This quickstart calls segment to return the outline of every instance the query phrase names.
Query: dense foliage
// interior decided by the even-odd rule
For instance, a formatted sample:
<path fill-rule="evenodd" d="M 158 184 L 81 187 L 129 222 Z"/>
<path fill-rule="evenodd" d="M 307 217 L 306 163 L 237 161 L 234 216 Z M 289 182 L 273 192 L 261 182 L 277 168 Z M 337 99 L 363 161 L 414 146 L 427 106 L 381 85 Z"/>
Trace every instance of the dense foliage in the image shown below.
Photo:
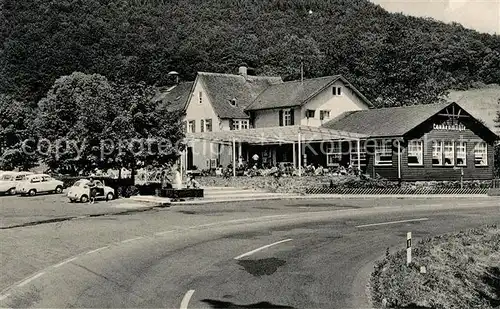
<path fill-rule="evenodd" d="M 57 78 L 75 71 L 101 74 L 112 81 L 129 82 L 141 82 L 160 85 L 167 83 L 166 71 L 178 70 L 184 79 L 192 79 L 197 71 L 234 72 L 243 62 L 255 69 L 256 74 L 278 74 L 288 80 L 300 77 L 300 62 L 304 62 L 306 78 L 342 73 L 354 83 L 366 96 L 381 105 L 395 105 L 433 102 L 439 94 L 452 87 L 465 89 L 476 82 L 491 83 L 500 82 L 500 37 L 474 32 L 457 24 L 449 25 L 431 20 L 389 13 L 366 0 L 164 0 L 0 0 L 0 93 L 12 94 L 18 99 L 35 102 L 42 98 Z"/>
<path fill-rule="evenodd" d="M 32 123 L 34 116 L 32 109 L 27 105 L 8 96 L 0 95 L 0 170 L 10 170 L 19 167 L 23 169 L 28 169 L 34 166 L 37 160 L 35 156 L 29 155 L 22 150 L 23 141 L 31 136 L 31 128 L 30 123 Z"/>
<path fill-rule="evenodd" d="M 88 172 L 96 168 L 108 168 L 125 167 L 133 169 L 141 165 L 160 165 L 167 164 L 177 158 L 178 151 L 182 149 L 181 141 L 183 136 L 180 112 L 167 111 L 168 105 L 152 101 L 155 91 L 151 86 L 140 83 L 117 84 L 109 81 L 104 76 L 96 74 L 91 75 L 76 72 L 68 76 L 63 76 L 58 79 L 34 109 L 8 97 L 0 97 L 0 122 L 4 152 L 0 162 L 0 169 L 28 168 L 39 160 L 46 164 L 54 172 L 72 173 Z"/>

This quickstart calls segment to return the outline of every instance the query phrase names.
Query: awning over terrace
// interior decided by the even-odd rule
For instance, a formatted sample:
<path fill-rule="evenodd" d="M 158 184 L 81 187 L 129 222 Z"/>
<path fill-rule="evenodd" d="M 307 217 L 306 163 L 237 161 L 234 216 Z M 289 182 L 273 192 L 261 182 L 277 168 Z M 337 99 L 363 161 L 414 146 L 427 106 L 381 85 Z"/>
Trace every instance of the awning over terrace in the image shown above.
<path fill-rule="evenodd" d="M 295 145 L 300 145 L 305 142 L 316 142 L 332 140 L 338 140 L 357 141 L 358 157 L 358 166 L 360 166 L 360 140 L 368 138 L 368 135 L 348 132 L 319 127 L 315 127 L 301 125 L 287 126 L 249 129 L 213 132 L 186 133 L 186 141 L 203 140 L 221 144 L 232 144 L 233 170 L 233 175 L 236 176 L 236 143 L 261 144 L 293 144 L 295 154 Z M 302 171 L 301 160 L 301 146 L 298 147 L 298 172 L 300 177 Z"/>
<path fill-rule="evenodd" d="M 368 138 L 368 135 L 348 132 L 319 127 L 315 127 L 300 125 L 294 126 L 273 127 L 239 130 L 212 132 L 190 133 L 186 134 L 186 140 L 206 140 L 214 143 L 229 144 L 235 142 L 253 144 L 278 144 L 310 142 L 330 140 L 358 140 Z"/>

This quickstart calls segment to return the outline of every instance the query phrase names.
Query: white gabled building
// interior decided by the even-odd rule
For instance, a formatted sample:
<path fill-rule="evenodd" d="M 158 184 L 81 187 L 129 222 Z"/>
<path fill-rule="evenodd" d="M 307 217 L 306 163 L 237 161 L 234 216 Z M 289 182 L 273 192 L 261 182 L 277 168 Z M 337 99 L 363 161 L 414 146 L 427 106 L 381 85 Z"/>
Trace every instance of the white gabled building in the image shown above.
<path fill-rule="evenodd" d="M 301 125 L 314 127 L 318 127 L 346 111 L 364 110 L 373 106 L 356 88 L 340 75 L 286 82 L 279 77 L 247 75 L 247 67 L 239 67 L 239 74 L 226 74 L 199 72 L 194 82 L 182 83 L 165 91 L 162 99 L 183 108 L 185 112 L 184 126 L 187 133 L 195 135 L 199 133 Z M 232 146 L 203 140 L 193 140 L 188 143 L 184 161 L 184 168 L 189 169 L 196 167 L 200 169 L 213 168 L 219 165 L 226 166 L 232 162 Z M 240 160 L 246 161 L 256 152 L 265 164 L 275 164 L 281 162 L 292 162 L 292 149 L 290 145 L 275 146 L 257 147 L 239 143 L 237 153 Z"/>

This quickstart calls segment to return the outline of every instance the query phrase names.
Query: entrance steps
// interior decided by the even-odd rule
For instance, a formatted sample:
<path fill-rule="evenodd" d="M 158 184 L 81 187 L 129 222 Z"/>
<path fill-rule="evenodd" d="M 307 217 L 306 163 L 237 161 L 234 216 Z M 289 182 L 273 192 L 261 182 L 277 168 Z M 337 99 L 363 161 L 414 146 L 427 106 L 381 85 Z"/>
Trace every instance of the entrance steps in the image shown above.
<path fill-rule="evenodd" d="M 246 189 L 231 187 L 203 187 L 204 191 L 204 198 L 199 198 L 187 199 L 179 201 L 174 201 L 167 198 L 163 198 L 154 196 L 137 196 L 131 197 L 131 199 L 139 202 L 154 203 L 166 206 L 167 205 L 200 204 L 204 204 L 224 202 L 250 201 L 261 200 L 273 200 L 291 198 L 297 195 L 284 193 L 273 193 L 262 190 Z"/>

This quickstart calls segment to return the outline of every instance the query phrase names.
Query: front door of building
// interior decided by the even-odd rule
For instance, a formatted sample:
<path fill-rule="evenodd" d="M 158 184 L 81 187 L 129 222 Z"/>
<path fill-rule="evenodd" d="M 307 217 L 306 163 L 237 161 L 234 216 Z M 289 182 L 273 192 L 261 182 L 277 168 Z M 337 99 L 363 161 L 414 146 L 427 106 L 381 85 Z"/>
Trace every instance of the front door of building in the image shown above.
<path fill-rule="evenodd" d="M 193 147 L 188 147 L 187 150 L 187 170 L 192 170 L 193 168 Z"/>

